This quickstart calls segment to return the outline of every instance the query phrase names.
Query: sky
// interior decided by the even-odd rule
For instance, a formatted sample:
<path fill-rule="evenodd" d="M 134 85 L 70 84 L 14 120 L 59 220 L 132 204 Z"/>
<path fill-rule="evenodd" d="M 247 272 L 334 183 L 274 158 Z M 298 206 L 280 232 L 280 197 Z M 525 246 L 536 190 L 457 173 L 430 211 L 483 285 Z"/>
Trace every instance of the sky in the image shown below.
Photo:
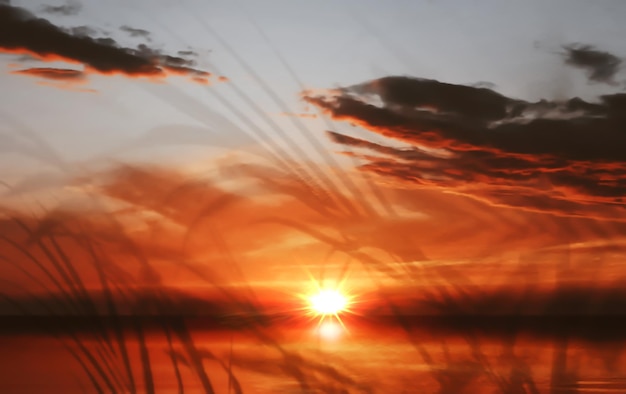
<path fill-rule="evenodd" d="M 428 315 L 507 316 L 503 319 L 467 319 L 484 326 L 504 344 L 492 353 L 502 377 L 488 368 L 478 374 L 508 393 L 536 380 L 559 388 L 570 387 L 576 372 L 609 375 L 608 383 L 617 386 L 622 347 L 596 341 L 619 325 L 603 327 L 593 319 L 590 332 L 573 334 L 566 320 L 558 320 L 569 340 L 548 343 L 511 341 L 508 316 L 605 316 L 624 313 L 626 273 L 626 72 L 625 1 L 375 0 L 217 0 L 0 0 L 0 315 L 43 316 L 42 320 L 12 320 L 0 330 L 8 351 L 0 362 L 7 391 L 55 385 L 70 379 L 47 364 L 67 366 L 60 351 L 20 332 L 22 321 L 36 334 L 60 327 L 79 352 L 74 355 L 96 387 L 132 387 L 134 378 L 150 392 L 153 371 L 171 387 L 181 383 L 177 363 L 184 364 L 185 381 L 212 391 L 202 361 L 222 361 L 212 344 L 181 326 L 156 328 L 168 336 L 146 339 L 139 323 L 128 338 L 119 329 L 128 316 L 158 316 L 163 324 L 171 317 L 208 317 L 208 323 L 238 322 L 251 329 L 244 334 L 264 344 L 251 353 L 238 346 L 233 358 L 233 335 L 225 342 L 221 388 L 235 386 L 230 367 L 276 375 L 283 385 L 296 384 L 309 393 L 302 366 L 326 392 L 339 390 L 317 380 L 320 376 L 370 393 L 330 361 L 341 362 L 340 345 L 325 356 L 319 340 L 311 342 L 312 327 L 324 319 L 310 307 L 311 296 L 323 288 L 337 289 L 348 297 L 348 309 L 323 318 L 358 334 L 344 341 L 358 369 L 366 363 L 377 374 L 361 373 L 390 393 L 417 381 L 439 392 L 457 392 L 478 366 L 450 363 L 447 338 L 438 351 L 448 361 L 431 365 L 420 334 L 413 330 Z M 555 328 L 518 318 L 539 338 L 551 338 Z M 484 366 L 473 336 L 466 344 L 467 359 Z M 577 339 L 589 340 L 596 350 L 566 365 L 579 351 Z M 111 315 L 116 340 L 102 330 L 101 314 Z M 359 322 L 370 326 L 376 337 L 360 343 Z M 298 353 L 305 341 L 316 350 L 312 361 Z M 127 375 L 117 379 L 102 351 Z M 539 347 L 540 362 L 521 355 Z M 80 343 L 85 337 L 98 353 L 96 358 Z M 85 325 L 71 326 L 71 315 L 81 316 Z M 413 368 L 430 376 L 428 381 L 414 375 Z M 29 349 L 36 353 L 37 366 L 31 363 Z"/>
<path fill-rule="evenodd" d="M 59 212 L 83 220 L 79 209 L 95 194 L 120 213 L 129 208 L 134 214 L 123 223 L 159 261 L 190 231 L 209 210 L 219 218 L 215 229 L 242 260 L 246 275 L 224 274 L 228 283 L 278 283 L 294 288 L 331 255 L 330 269 L 344 273 L 343 259 L 395 259 L 399 271 L 385 274 L 409 275 L 402 264 L 430 261 L 433 266 L 498 256 L 518 262 L 523 254 L 576 242 L 589 249 L 622 232 L 624 225 L 624 137 L 622 133 L 625 80 L 623 66 L 626 5 L 620 1 L 591 2 L 583 1 L 396 1 L 391 5 L 377 1 L 170 1 L 48 2 L 11 0 L 0 3 L 0 142 L 0 175 L 6 191 L 2 198 L 6 206 L 31 212 Z M 192 254 L 214 262 L 225 257 L 197 239 Z M 178 268 L 163 277 L 188 287 L 195 283 Z M 340 259 L 319 243 L 344 253 Z M 110 230 L 98 219 L 90 225 Z M 352 277 L 367 276 L 359 269 Z"/>
<path fill-rule="evenodd" d="M 607 87 L 588 83 L 581 71 L 565 66 L 559 54 L 562 45 L 577 43 L 600 46 L 604 50 L 618 54 L 626 53 L 626 45 L 619 38 L 624 32 L 620 22 L 625 11 L 620 2 L 606 2 L 602 7 L 586 2 L 532 2 L 524 4 L 501 2 L 448 2 L 444 1 L 396 2 L 392 8 L 375 1 L 357 2 L 320 2 L 310 3 L 283 1 L 258 2 L 152 1 L 120 2 L 48 3 L 35 1 L 12 1 L 13 7 L 22 7 L 62 28 L 87 27 L 90 38 L 112 38 L 121 48 L 135 48 L 140 44 L 172 56 L 187 49 L 197 53 L 198 69 L 215 73 L 211 87 L 228 99 L 255 122 L 259 117 L 248 105 L 244 105 L 231 86 L 221 86 L 216 80 L 221 75 L 254 100 L 263 111 L 284 127 L 290 123 L 278 116 L 283 110 L 266 94 L 245 68 L 252 69 L 293 113 L 303 112 L 304 104 L 299 98 L 300 87 L 282 61 L 294 72 L 306 89 L 324 89 L 350 85 L 389 75 L 405 75 L 463 84 L 486 82 L 494 85 L 500 93 L 519 99 L 532 100 L 576 97 L 593 98 Z M 201 107 L 208 107 L 240 125 L 240 121 L 202 86 L 177 78 L 168 78 L 166 84 L 156 85 L 136 78 L 106 77 L 94 74 L 73 84 L 74 94 L 41 84 L 52 80 L 17 72 L 22 66 L 15 56 L 3 55 L 2 85 L 13 94 L 2 94 L 2 109 L 24 126 L 46 136 L 46 140 L 70 159 L 89 160 L 99 153 L 112 155 L 106 151 L 153 128 L 171 125 L 189 125 L 207 127 L 178 96 L 184 92 Z M 211 131 L 224 134 L 236 134 L 211 124 Z M 257 121 L 269 133 L 275 133 L 266 123 Z M 319 128 L 324 124 L 312 123 L 312 127 Z M 79 89 L 97 91 L 90 94 Z"/>

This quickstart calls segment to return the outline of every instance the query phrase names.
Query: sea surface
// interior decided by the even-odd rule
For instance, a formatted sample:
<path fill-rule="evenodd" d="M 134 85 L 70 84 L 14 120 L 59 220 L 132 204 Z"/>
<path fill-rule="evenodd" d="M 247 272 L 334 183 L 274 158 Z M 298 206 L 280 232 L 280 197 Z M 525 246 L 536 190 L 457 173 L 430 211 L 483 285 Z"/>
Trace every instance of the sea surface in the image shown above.
<path fill-rule="evenodd" d="M 144 392 L 171 393 L 433 393 L 626 393 L 625 327 L 618 317 L 468 317 L 449 319 L 406 317 L 368 318 L 353 316 L 339 320 L 335 317 L 294 321 L 289 319 L 262 325 L 251 322 L 229 328 L 217 327 L 211 319 L 148 319 L 128 318 L 116 322 L 82 323 L 76 318 L 51 317 L 31 318 L 5 317 L 0 342 L 0 392 L 13 394 L 40 393 Z"/>

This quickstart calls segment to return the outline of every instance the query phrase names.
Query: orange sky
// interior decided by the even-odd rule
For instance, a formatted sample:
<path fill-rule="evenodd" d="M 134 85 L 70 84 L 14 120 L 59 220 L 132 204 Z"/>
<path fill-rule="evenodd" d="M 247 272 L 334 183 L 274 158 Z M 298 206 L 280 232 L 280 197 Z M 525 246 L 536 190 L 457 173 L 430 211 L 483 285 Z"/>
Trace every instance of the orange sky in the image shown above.
<path fill-rule="evenodd" d="M 398 189 L 380 181 L 375 186 L 393 212 L 387 214 L 379 204 L 368 214 L 358 207 L 353 213 L 339 205 L 336 195 L 311 191 L 307 185 L 280 171 L 259 168 L 238 170 L 244 192 L 235 192 L 222 188 L 218 180 L 199 180 L 172 169 L 124 166 L 91 183 L 92 194 L 84 197 L 100 203 L 99 208 L 83 210 L 68 206 L 36 215 L 16 211 L 0 228 L 7 242 L 26 247 L 44 266 L 53 264 L 49 253 L 59 258 L 53 240 L 69 258 L 88 288 L 96 290 L 99 282 L 88 250 L 80 237 L 90 239 L 102 248 L 102 257 L 131 279 L 133 285 L 161 285 L 191 291 L 204 297 L 224 297 L 211 289 L 215 285 L 229 288 L 237 294 L 247 294 L 250 286 L 266 306 L 301 308 L 298 295 L 312 280 L 342 281 L 353 292 L 371 298 L 381 284 L 398 297 L 416 298 L 414 291 L 443 285 L 472 284 L 484 289 L 517 288 L 528 282 L 543 288 L 587 281 L 593 273 L 595 284 L 610 284 L 622 279 L 617 264 L 623 256 L 626 223 L 560 216 L 491 205 L 468 197 L 435 190 Z M 4 252 L 13 262 L 13 268 L 5 270 L 4 279 L 31 291 L 40 292 L 41 288 L 16 267 L 17 263 L 40 279 L 46 276 L 18 249 L 9 246 Z M 354 197 L 344 196 L 347 206 L 359 206 Z M 33 234 L 27 235 L 17 222 L 27 226 Z M 363 194 L 362 198 L 375 202 L 375 196 Z M 355 182 L 359 182 L 357 173 L 349 173 Z M 588 261 L 598 261 L 592 271 Z M 67 231 L 78 235 L 66 237 Z"/>

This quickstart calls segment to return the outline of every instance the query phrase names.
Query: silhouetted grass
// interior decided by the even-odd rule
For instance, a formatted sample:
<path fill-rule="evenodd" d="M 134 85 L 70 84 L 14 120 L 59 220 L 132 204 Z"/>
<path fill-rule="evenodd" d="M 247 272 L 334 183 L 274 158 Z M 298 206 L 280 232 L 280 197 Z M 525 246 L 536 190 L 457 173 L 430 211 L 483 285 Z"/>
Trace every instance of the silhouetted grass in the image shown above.
<path fill-rule="evenodd" d="M 329 255 L 347 257 L 349 264 L 358 263 L 377 285 L 377 295 L 389 312 L 387 316 L 370 316 L 375 324 L 402 328 L 402 343 L 412 348 L 427 370 L 411 373 L 414 384 L 427 378 L 434 382 L 433 392 L 444 394 L 475 393 L 484 386 L 485 391 L 512 394 L 548 392 L 552 393 L 581 392 L 585 371 L 572 364 L 572 351 L 596 352 L 607 371 L 617 377 L 621 372 L 617 368 L 625 340 L 617 320 L 598 319 L 613 325 L 612 330 L 599 330 L 591 317 L 579 317 L 578 322 L 555 316 L 565 304 L 575 312 L 594 294 L 589 288 L 570 299 L 559 299 L 560 286 L 568 286 L 568 273 L 575 272 L 567 243 L 550 268 L 529 260 L 541 258 L 540 251 L 519 256 L 519 273 L 525 278 L 514 298 L 509 287 L 491 293 L 472 281 L 463 268 L 428 258 L 423 245 L 406 237 L 403 243 L 388 242 L 380 235 L 394 232 L 403 237 L 398 214 L 373 179 L 364 174 L 349 175 L 321 145 L 302 121 L 292 117 L 293 131 L 282 128 L 235 81 L 228 86 L 243 103 L 242 109 L 212 88 L 206 90 L 249 130 L 244 130 L 228 123 L 234 134 L 259 137 L 269 147 L 262 154 L 263 164 L 234 166 L 223 171 L 238 179 L 254 179 L 263 190 L 297 201 L 319 220 L 312 223 L 268 214 L 247 225 L 279 225 L 303 235 L 329 249 Z M 167 285 L 152 256 L 127 230 L 118 214 L 93 200 L 102 210 L 91 223 L 90 212 L 82 214 L 52 211 L 30 217 L 5 209 L 4 220 L 14 226 L 11 233 L 0 232 L 0 262 L 23 274 L 26 283 L 5 283 L 2 297 L 25 319 L 55 318 L 55 323 L 43 328 L 50 336 L 60 340 L 81 368 L 92 392 L 162 393 L 157 367 L 158 355 L 168 357 L 178 394 L 199 389 L 210 394 L 221 392 L 216 383 L 221 377 L 227 380 L 226 393 L 244 394 L 245 383 L 238 374 L 255 371 L 280 382 L 292 382 L 301 393 L 373 393 L 391 382 L 360 379 L 343 363 L 288 349 L 269 316 L 265 316 L 252 287 L 234 291 L 220 282 L 209 263 L 199 268 L 184 255 L 193 239 L 202 238 L 211 250 L 222 256 L 218 264 L 232 268 L 244 282 L 246 278 L 227 239 L 212 222 L 218 213 L 241 202 L 237 195 L 224 192 L 213 199 L 199 181 L 186 179 L 158 190 L 141 190 L 138 202 L 122 194 L 112 196 L 132 205 L 131 213 L 157 209 L 162 222 L 173 222 L 185 230 L 176 256 L 167 256 L 168 262 L 192 273 L 232 308 L 235 317 L 213 311 L 209 324 L 254 338 L 260 351 L 238 354 L 231 348 L 226 356 L 202 343 L 191 321 L 198 316 L 171 313 L 179 307 L 181 296 Z M 193 10 L 186 10 L 208 35 L 218 41 L 278 108 L 289 113 L 288 106 L 244 58 Z M 21 152 L 62 171 L 70 172 L 72 167 L 34 133 L 13 120 L 12 124 L 30 139 L 29 147 Z M 552 352 L 550 365 L 535 365 L 523 355 L 528 335 L 542 348 L 539 352 Z M 504 216 L 488 219 L 502 222 L 510 229 L 525 226 L 527 231 L 558 231 L 558 222 L 520 223 Z M 291 138 L 291 132 L 298 132 L 333 171 L 334 179 L 327 170 L 306 159 L 308 152 Z M 420 295 L 409 306 L 397 301 L 388 280 Z M 546 293 L 529 277 L 555 274 L 555 288 Z M 460 226 L 433 239 L 438 242 L 449 240 L 450 247 L 468 231 Z M 151 178 L 150 170 L 123 165 L 118 174 Z M 271 47 L 289 75 L 302 89 L 303 83 L 279 52 Z M 608 239 L 612 234 L 599 223 L 589 222 L 589 231 Z M 199 120 L 209 126 L 224 116 L 207 110 Z M 493 243 L 505 243 L 520 232 L 494 234 Z M 259 116 L 273 133 L 268 133 L 246 115 L 246 110 Z M 621 292 L 609 294 L 605 303 L 621 305 Z M 546 307 L 529 314 L 525 308 L 537 301 Z M 538 381 L 541 366 L 550 371 L 547 383 Z M 203 108 L 203 104 L 173 88 L 174 93 Z M 155 337 L 166 339 L 164 348 L 155 348 Z M 181 108 L 174 97 L 161 96 L 174 107 Z M 610 350 L 599 347 L 610 333 Z M 357 178 L 365 183 L 366 193 L 353 180 Z M 477 255 L 490 255 L 489 244 Z M 347 268 L 339 273 L 338 281 L 345 279 Z M 407 384 L 405 392 L 422 390 Z M 159 228 L 158 224 L 152 230 L 152 243 Z M 257 29 L 266 42 L 272 45 L 261 29 Z M 513 274 L 507 285 L 519 281 Z M 453 348 L 447 341 L 460 340 Z M 372 31 L 363 19 L 358 23 Z M 495 316 L 489 314 L 495 310 L 505 312 Z M 352 360 L 357 371 L 360 360 Z M 274 136 L 288 147 L 283 149 Z M 593 337 L 600 331 L 605 338 Z"/>
<path fill-rule="evenodd" d="M 49 329 L 50 335 L 62 341 L 77 361 L 95 392 L 158 393 L 160 381 L 155 371 L 155 351 L 150 342 L 151 335 L 159 331 L 166 340 L 167 348 L 156 351 L 168 355 L 178 392 L 197 387 L 208 393 L 219 392 L 213 381 L 217 371 L 227 377 L 230 392 L 241 393 L 245 384 L 237 375 L 237 371 L 248 370 L 296 382 L 301 392 L 377 392 L 376 382 L 362 383 L 332 365 L 332 361 L 321 362 L 313 356 L 287 350 L 273 332 L 256 303 L 253 290 L 234 292 L 218 283 L 210 267 L 200 269 L 184 259 L 171 257 L 171 263 L 191 271 L 247 317 L 245 332 L 269 349 L 270 356 L 229 354 L 225 359 L 197 341 L 184 316 L 168 316 L 177 304 L 153 263 L 113 213 L 104 211 L 98 215 L 97 227 L 79 215 L 53 211 L 37 218 L 6 210 L 4 219 L 16 229 L 9 235 L 2 233 L 2 262 L 22 273 L 29 282 L 28 291 L 40 314 L 59 318 L 56 326 Z M 565 318 L 555 316 L 562 307 L 575 305 L 573 311 L 581 311 L 580 296 L 589 298 L 593 293 L 584 291 L 576 298 L 559 297 L 559 288 L 542 294 L 534 282 L 525 283 L 513 298 L 507 299 L 510 289 L 505 288 L 491 296 L 468 278 L 461 268 L 431 263 L 418 244 L 403 245 L 403 251 L 375 239 L 379 228 L 394 229 L 394 217 L 339 208 L 328 202 L 349 199 L 335 196 L 336 190 L 329 190 L 278 168 L 244 167 L 232 173 L 257 180 L 264 188 L 282 196 L 291 196 L 321 218 L 316 224 L 269 216 L 252 224 L 281 225 L 304 234 L 329 249 L 331 254 L 342 255 L 362 266 L 375 281 L 382 275 L 409 289 L 419 287 L 419 302 L 415 304 L 415 314 L 407 314 L 407 305 L 397 304 L 382 281 L 378 281 L 378 295 L 388 308 L 393 324 L 403 329 L 407 345 L 412 346 L 424 364 L 439 393 L 471 392 L 481 385 L 487 385 L 502 393 L 542 393 L 533 364 L 516 354 L 525 347 L 519 337 L 535 335 L 554 348 L 548 385 L 550 392 L 574 392 L 583 374 L 570 364 L 573 341 L 587 340 L 591 349 L 599 341 L 589 336 L 597 332 L 609 333 L 591 325 L 583 329 Z M 211 226 L 212 218 L 222 210 L 236 205 L 239 201 L 234 195 L 224 194 L 200 203 L 191 218 L 176 198 L 194 188 L 194 182 L 184 182 L 145 203 L 145 208 L 169 206 L 163 213 L 166 218 L 185 227 L 181 253 L 200 231 L 222 258 L 222 263 L 243 274 L 225 236 Z M 559 256 L 563 259 L 556 267 L 557 285 L 565 284 L 568 273 L 573 270 L 567 247 Z M 445 339 L 435 333 L 428 342 L 424 342 L 424 329 L 463 339 L 464 349 L 450 349 Z M 600 353 L 609 369 L 621 355 L 621 345 Z M 23 315 L 33 314 L 8 292 L 2 295 Z M 525 306 L 545 302 L 544 315 L 525 315 Z M 426 317 L 419 314 L 424 307 L 445 317 L 428 326 Z M 540 265 L 529 265 L 525 259 L 541 257 L 520 257 L 520 271 L 526 276 Z M 621 293 L 609 293 L 604 303 L 619 303 Z M 367 254 L 367 248 L 375 248 L 387 255 L 386 259 Z M 68 316 L 83 318 L 89 323 L 83 328 Z M 493 352 L 493 341 L 500 341 L 499 360 Z M 363 233 L 359 224 L 370 224 L 371 234 Z M 415 286 L 434 279 L 439 286 Z M 97 298 L 91 288 L 93 277 L 99 290 Z M 500 317 L 483 313 L 491 311 L 506 311 Z M 185 380 L 185 370 L 195 376 L 195 381 Z M 434 351 L 431 345 L 441 340 L 440 351 Z M 408 262 L 401 257 L 407 255 L 420 257 Z M 125 171 L 149 174 L 126 166 Z M 132 306 L 131 310 L 122 312 L 120 305 Z M 155 316 L 154 320 L 141 319 L 144 315 Z M 618 335 L 613 341 L 624 341 Z"/>

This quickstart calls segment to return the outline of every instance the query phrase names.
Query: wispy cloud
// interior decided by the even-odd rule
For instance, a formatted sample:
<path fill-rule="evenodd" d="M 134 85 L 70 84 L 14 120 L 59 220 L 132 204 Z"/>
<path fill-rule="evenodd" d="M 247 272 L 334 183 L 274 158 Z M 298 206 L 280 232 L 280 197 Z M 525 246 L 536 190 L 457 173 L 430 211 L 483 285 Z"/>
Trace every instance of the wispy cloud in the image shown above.
<path fill-rule="evenodd" d="M 149 40 L 150 40 L 150 32 L 146 30 L 137 28 L 135 28 L 125 25 L 124 25 L 119 29 L 127 33 L 132 37 L 138 37 L 145 38 Z"/>
<path fill-rule="evenodd" d="M 66 15 L 64 16 L 74 15 L 78 14 L 82 8 L 81 4 L 78 2 L 69 2 L 62 5 L 55 6 L 47 5 L 42 8 L 43 12 L 51 14 Z"/>

